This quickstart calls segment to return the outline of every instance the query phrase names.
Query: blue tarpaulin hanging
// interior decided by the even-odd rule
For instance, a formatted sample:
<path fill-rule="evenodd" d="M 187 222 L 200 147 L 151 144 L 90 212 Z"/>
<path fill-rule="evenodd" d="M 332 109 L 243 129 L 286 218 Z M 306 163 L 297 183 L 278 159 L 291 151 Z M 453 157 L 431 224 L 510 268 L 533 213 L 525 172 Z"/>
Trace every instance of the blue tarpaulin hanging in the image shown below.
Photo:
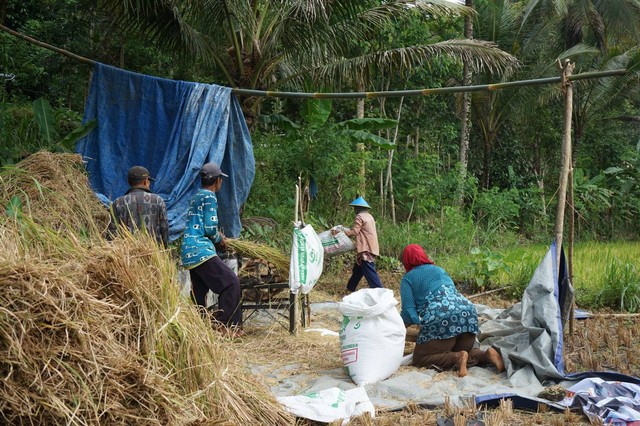
<path fill-rule="evenodd" d="M 83 122 L 97 118 L 97 128 L 77 144 L 77 151 L 85 159 L 90 182 L 98 196 L 106 205 L 127 191 L 127 170 L 133 165 L 141 165 L 147 168 L 156 180 L 150 188 L 165 200 L 168 211 L 171 241 L 179 238 L 183 230 L 190 198 L 199 186 L 198 172 L 204 163 L 213 161 L 219 164 L 224 172 L 229 175 L 218 194 L 220 227 L 227 236 L 237 237 L 241 230 L 239 210 L 248 197 L 255 173 L 255 166 L 250 136 L 238 100 L 228 87 L 159 78 L 126 71 L 98 63 L 94 69 Z"/>

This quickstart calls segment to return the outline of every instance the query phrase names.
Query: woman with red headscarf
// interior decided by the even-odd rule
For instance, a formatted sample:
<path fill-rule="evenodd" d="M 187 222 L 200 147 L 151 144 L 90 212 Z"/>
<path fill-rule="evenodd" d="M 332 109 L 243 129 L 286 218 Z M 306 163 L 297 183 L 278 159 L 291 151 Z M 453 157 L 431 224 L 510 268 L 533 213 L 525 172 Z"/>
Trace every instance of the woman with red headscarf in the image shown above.
<path fill-rule="evenodd" d="M 402 305 L 401 315 L 406 325 L 419 324 L 420 328 L 413 356 L 413 365 L 428 368 L 434 366 L 441 369 L 457 368 L 459 377 L 467 376 L 467 368 L 476 365 L 491 364 L 495 366 L 498 372 L 504 371 L 504 363 L 499 353 L 493 348 L 484 351 L 474 347 L 479 329 L 477 313 L 472 303 L 458 292 L 450 276 L 433 262 L 418 244 L 410 244 L 403 250 L 402 259 L 406 272 L 402 279 L 400 289 Z"/>

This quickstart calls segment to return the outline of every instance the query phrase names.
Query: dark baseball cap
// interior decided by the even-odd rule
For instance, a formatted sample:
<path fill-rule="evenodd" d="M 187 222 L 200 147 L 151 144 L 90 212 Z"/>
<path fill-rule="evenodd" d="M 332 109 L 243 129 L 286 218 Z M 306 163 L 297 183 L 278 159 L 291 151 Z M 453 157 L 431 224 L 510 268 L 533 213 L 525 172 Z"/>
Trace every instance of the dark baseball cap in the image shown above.
<path fill-rule="evenodd" d="M 156 179 L 150 177 L 150 175 L 149 170 L 142 166 L 132 166 L 128 171 L 128 179 L 133 179 L 138 180 L 145 179 L 149 178 L 152 181 Z"/>
<path fill-rule="evenodd" d="M 200 172 L 200 176 L 207 178 L 213 178 L 221 176 L 228 177 L 228 175 L 222 172 L 220 168 L 216 163 L 211 162 L 203 165 Z"/>

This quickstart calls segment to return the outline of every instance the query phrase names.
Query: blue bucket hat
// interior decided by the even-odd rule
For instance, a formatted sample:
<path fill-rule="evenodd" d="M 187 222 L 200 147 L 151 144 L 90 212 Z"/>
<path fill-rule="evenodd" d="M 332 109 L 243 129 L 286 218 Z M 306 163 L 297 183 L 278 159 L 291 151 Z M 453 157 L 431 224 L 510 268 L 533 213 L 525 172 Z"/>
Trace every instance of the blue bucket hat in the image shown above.
<path fill-rule="evenodd" d="M 351 203 L 348 205 L 355 207 L 361 207 L 370 209 L 371 208 L 367 202 L 365 201 L 363 197 L 358 197 Z"/>

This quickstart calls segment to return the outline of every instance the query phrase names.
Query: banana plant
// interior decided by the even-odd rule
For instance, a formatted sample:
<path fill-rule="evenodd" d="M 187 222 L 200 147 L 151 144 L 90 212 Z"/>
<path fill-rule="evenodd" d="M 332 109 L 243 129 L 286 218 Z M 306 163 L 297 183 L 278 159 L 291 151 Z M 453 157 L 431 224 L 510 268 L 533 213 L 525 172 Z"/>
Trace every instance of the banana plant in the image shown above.
<path fill-rule="evenodd" d="M 57 128 L 57 124 L 54 112 L 49 102 L 44 98 L 39 98 L 33 102 L 32 107 L 34 114 L 35 120 L 39 127 L 41 136 L 47 144 L 55 149 L 67 152 L 73 151 L 77 142 L 82 138 L 89 134 L 97 125 L 97 120 L 91 120 L 84 124 L 76 128 L 63 138 L 60 138 Z"/>

